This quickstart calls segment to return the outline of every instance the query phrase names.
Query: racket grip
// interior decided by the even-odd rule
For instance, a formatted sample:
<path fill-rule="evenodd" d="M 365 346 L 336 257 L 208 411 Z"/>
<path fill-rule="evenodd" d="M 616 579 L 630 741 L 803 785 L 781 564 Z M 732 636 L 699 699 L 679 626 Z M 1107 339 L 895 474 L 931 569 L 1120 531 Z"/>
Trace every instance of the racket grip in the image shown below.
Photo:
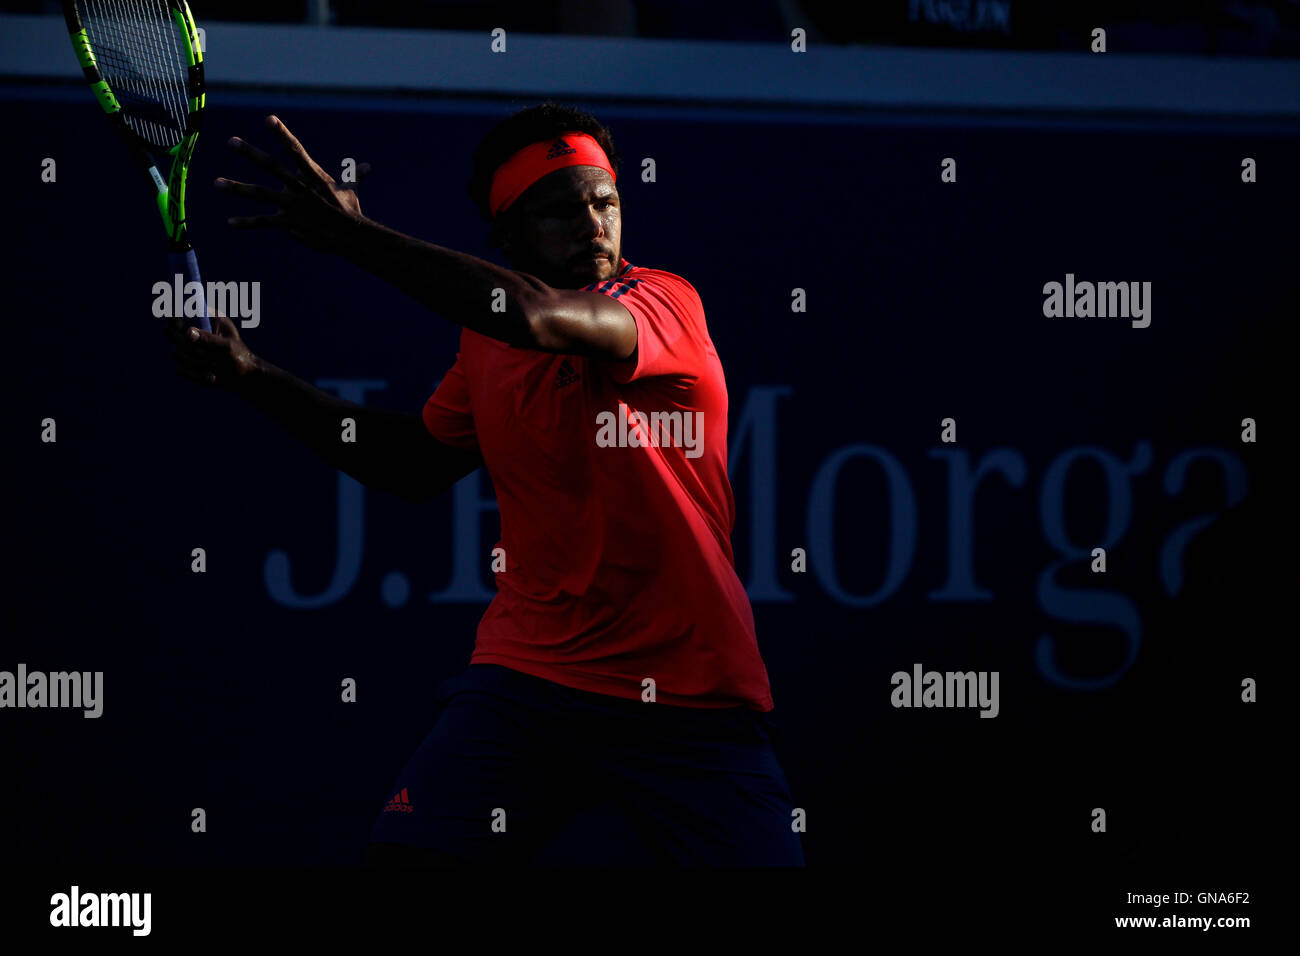
<path fill-rule="evenodd" d="M 172 275 L 182 274 L 186 283 L 193 282 L 198 284 L 201 309 L 199 320 L 200 328 L 204 331 L 211 331 L 211 325 L 209 320 L 204 288 L 200 274 L 196 256 L 192 248 L 184 252 L 168 252 L 169 265 Z"/>

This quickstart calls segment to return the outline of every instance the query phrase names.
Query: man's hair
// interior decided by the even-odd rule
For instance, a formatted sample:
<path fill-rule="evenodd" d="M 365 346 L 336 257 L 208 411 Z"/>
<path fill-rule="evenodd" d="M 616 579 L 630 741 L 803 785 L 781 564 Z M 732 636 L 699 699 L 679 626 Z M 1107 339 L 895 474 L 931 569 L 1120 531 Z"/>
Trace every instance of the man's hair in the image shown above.
<path fill-rule="evenodd" d="M 484 136 L 473 156 L 473 173 L 467 185 L 467 191 L 483 219 L 494 224 L 488 242 L 494 247 L 499 247 L 501 234 L 508 225 L 513 205 L 497 220 L 493 220 L 489 203 L 489 196 L 493 177 L 498 168 L 517 151 L 533 143 L 557 136 L 563 132 L 574 130 L 591 135 L 605 152 L 612 168 L 617 174 L 619 166 L 619 157 L 614 147 L 610 130 L 589 113 L 548 100 L 538 105 L 521 110 L 502 121 Z"/>

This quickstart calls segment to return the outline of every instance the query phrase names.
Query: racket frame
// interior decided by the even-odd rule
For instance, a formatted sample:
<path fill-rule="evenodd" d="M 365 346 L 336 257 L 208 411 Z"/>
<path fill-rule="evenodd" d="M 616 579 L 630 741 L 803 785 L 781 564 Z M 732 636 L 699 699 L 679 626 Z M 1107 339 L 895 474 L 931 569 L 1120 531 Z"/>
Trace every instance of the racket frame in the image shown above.
<path fill-rule="evenodd" d="M 64 18 L 79 64 L 99 104 L 124 143 L 132 159 L 148 178 L 168 239 L 169 259 L 174 270 L 184 273 L 188 281 L 202 283 L 188 233 L 185 204 L 188 169 L 204 116 L 206 95 L 203 55 L 195 22 L 186 0 L 164 0 L 178 32 L 186 61 L 186 90 L 188 105 L 185 128 L 178 143 L 163 153 L 129 127 L 115 93 L 101 72 L 75 0 L 62 0 Z M 159 170 L 158 163 L 163 154 L 171 160 L 165 179 Z M 201 311 L 201 325 L 206 330 L 210 328 L 205 303 Z"/>

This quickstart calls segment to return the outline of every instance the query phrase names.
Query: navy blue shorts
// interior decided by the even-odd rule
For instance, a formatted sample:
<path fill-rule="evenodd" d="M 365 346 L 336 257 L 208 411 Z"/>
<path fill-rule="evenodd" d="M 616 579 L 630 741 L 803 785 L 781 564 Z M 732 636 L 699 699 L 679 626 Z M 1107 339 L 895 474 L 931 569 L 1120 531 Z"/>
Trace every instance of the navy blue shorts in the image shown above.
<path fill-rule="evenodd" d="M 724 866 L 804 865 L 800 835 L 792 830 L 794 806 L 784 774 L 773 752 L 767 717 L 748 708 L 704 709 L 646 703 L 573 689 L 497 665 L 476 664 L 439 686 L 437 700 L 441 710 L 435 725 L 399 776 L 389 801 L 372 828 L 370 841 L 429 848 L 471 863 L 529 863 L 580 809 L 613 801 L 658 862 L 683 865 Z"/>

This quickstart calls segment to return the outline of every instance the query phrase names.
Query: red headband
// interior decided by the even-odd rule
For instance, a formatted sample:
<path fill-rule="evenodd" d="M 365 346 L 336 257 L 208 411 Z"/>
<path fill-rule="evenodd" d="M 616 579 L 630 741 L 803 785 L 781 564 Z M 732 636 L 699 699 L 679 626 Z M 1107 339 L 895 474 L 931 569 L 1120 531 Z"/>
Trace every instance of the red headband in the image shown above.
<path fill-rule="evenodd" d="M 506 209 L 537 181 L 552 171 L 569 166 L 586 165 L 602 168 L 616 181 L 616 176 L 603 149 L 591 135 L 575 131 L 568 131 L 555 138 L 534 143 L 519 150 L 501 165 L 494 175 L 489 195 L 489 205 L 493 218 Z"/>

